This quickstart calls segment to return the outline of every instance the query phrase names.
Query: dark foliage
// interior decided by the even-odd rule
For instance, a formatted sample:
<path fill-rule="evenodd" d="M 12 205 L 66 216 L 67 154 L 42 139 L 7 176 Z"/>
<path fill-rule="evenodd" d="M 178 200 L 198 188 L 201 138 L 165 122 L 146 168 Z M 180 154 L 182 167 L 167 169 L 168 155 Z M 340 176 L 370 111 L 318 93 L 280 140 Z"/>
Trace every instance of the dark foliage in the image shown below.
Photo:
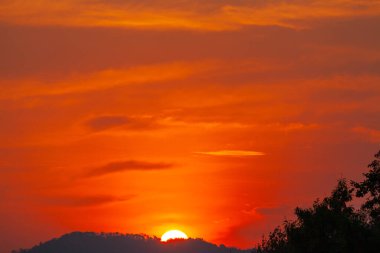
<path fill-rule="evenodd" d="M 366 202 L 362 206 L 362 210 L 369 215 L 370 222 L 376 224 L 374 223 L 380 224 L 380 150 L 375 156 L 376 159 L 369 164 L 370 171 L 368 173 L 364 173 L 365 179 L 364 181 L 359 183 L 357 182 L 352 182 L 353 186 L 357 189 L 356 193 L 356 197 L 367 197 Z"/>
<path fill-rule="evenodd" d="M 369 165 L 370 171 L 364 174 L 365 180 L 361 182 L 352 182 L 349 186 L 344 178 L 339 180 L 336 188 L 332 191 L 331 196 L 315 201 L 311 208 L 295 208 L 296 221 L 285 221 L 283 226 L 277 228 L 270 234 L 268 238 L 264 238 L 262 242 L 258 247 L 258 252 L 267 253 L 364 253 L 380 252 L 380 159 L 380 150 L 375 156 L 375 160 Z M 348 204 L 355 198 L 365 198 L 363 205 L 357 210 Z"/>

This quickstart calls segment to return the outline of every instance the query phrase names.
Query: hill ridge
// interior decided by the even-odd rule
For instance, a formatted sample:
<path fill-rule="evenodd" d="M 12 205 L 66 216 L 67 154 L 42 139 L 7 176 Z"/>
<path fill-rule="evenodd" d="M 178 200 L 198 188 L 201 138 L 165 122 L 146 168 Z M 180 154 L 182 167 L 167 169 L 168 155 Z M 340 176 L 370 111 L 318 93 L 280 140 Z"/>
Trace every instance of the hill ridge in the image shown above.
<path fill-rule="evenodd" d="M 14 250 L 12 253 L 178 253 L 251 253 L 257 251 L 254 249 L 241 249 L 233 247 L 227 247 L 223 244 L 217 245 L 206 241 L 200 238 L 179 239 L 171 240 L 167 242 L 161 242 L 160 238 L 143 234 L 125 234 L 117 232 L 106 233 L 104 232 L 83 232 L 75 231 L 39 244 L 29 249 Z"/>

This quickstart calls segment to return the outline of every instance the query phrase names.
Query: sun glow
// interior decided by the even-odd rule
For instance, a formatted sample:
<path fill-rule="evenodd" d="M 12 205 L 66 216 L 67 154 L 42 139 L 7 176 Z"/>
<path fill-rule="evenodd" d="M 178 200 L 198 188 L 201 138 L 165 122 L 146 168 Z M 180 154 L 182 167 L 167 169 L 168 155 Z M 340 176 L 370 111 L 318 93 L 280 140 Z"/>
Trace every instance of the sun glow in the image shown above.
<path fill-rule="evenodd" d="M 169 241 L 167 240 L 178 239 L 188 239 L 188 237 L 184 232 L 177 230 L 172 230 L 165 232 L 161 237 L 161 241 L 164 242 Z"/>

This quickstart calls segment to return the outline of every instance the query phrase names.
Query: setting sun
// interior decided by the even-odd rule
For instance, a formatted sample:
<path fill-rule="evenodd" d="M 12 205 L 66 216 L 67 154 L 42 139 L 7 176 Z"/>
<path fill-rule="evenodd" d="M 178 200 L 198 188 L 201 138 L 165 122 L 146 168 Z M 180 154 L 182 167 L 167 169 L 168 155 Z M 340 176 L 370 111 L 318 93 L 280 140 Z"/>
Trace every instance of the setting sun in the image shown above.
<path fill-rule="evenodd" d="M 161 241 L 165 242 L 169 240 L 176 239 L 188 239 L 188 237 L 184 232 L 177 230 L 172 230 L 165 232 L 161 237 Z"/>

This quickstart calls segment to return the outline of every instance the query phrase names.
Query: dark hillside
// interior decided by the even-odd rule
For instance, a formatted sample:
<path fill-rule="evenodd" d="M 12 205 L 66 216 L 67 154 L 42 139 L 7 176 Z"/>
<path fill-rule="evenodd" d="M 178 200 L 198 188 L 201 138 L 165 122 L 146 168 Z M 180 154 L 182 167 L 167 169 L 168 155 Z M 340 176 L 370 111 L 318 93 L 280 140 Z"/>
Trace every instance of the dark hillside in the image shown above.
<path fill-rule="evenodd" d="M 24 249 L 17 252 L 22 253 L 176 253 L 174 252 L 183 253 L 249 253 L 253 250 L 243 250 L 221 246 L 209 243 L 201 239 L 173 240 L 165 243 L 161 242 L 159 238 L 140 235 L 112 233 L 74 232 L 41 244 L 30 249 Z"/>

